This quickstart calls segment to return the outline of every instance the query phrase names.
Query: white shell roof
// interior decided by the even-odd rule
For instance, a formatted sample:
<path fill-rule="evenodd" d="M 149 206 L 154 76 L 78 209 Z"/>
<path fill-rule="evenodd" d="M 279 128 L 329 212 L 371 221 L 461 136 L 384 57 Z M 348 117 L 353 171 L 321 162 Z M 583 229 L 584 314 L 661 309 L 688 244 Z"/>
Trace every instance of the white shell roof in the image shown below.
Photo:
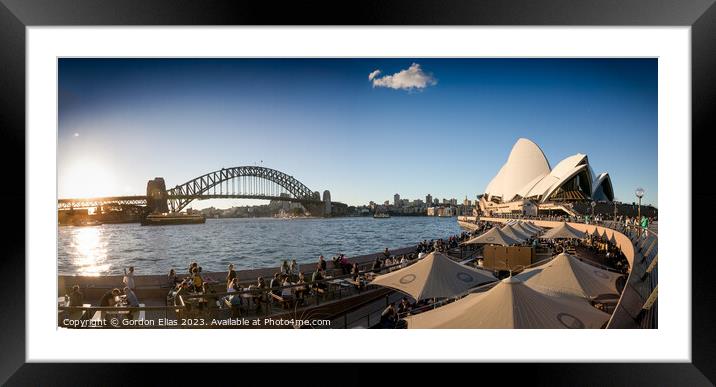
<path fill-rule="evenodd" d="M 579 153 L 568 157 L 559 162 L 554 168 L 550 170 L 549 164 L 541 149 L 533 142 L 527 139 L 521 138 L 514 145 L 506 163 L 502 167 L 494 178 L 490 182 L 485 190 L 488 200 L 495 196 L 500 197 L 504 203 L 514 200 L 517 196 L 525 198 L 538 197 L 544 202 L 552 192 L 569 179 L 586 169 L 591 185 L 592 193 L 597 189 L 598 185 L 609 178 L 608 173 L 603 173 L 597 176 L 589 164 L 587 155 Z"/>
<path fill-rule="evenodd" d="M 513 199 L 523 187 L 549 174 L 550 170 L 549 164 L 541 149 L 534 142 L 520 137 L 513 147 L 507 160 L 498 173 L 490 182 L 484 192 L 488 195 L 488 199 L 493 196 L 500 196 L 505 202 Z"/>
<path fill-rule="evenodd" d="M 587 156 L 579 153 L 568 157 L 559 162 L 549 174 L 533 187 L 529 190 L 525 197 L 540 196 L 544 199 L 548 196 L 547 193 L 557 188 L 560 184 L 564 182 L 584 168 L 582 162 L 587 162 Z"/>
<path fill-rule="evenodd" d="M 593 195 L 602 183 L 608 182 L 611 187 L 611 180 L 609 174 L 605 172 L 604 172 L 595 177 L 592 186 L 592 193 Z"/>

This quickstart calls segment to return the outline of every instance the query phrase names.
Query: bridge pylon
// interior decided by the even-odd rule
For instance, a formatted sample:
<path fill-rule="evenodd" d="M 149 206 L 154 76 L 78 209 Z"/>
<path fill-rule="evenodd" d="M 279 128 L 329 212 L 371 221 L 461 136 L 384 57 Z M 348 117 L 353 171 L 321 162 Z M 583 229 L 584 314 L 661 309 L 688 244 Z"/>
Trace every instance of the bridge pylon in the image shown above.
<path fill-rule="evenodd" d="M 168 195 L 164 179 L 161 177 L 157 177 L 154 179 L 147 182 L 147 207 L 150 213 L 169 213 L 168 202 Z"/>

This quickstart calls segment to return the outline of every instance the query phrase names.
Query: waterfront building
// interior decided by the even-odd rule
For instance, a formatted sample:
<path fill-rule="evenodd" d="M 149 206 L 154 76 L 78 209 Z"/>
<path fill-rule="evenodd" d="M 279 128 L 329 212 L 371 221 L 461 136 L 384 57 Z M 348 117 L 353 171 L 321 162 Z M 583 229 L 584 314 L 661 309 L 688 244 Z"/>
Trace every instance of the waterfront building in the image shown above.
<path fill-rule="evenodd" d="M 431 194 L 427 194 L 425 198 L 425 203 L 429 206 L 431 206 L 433 203 L 433 198 Z"/>
<path fill-rule="evenodd" d="M 572 208 L 572 203 L 596 201 L 613 201 L 614 195 L 611 180 L 608 173 L 604 172 L 597 175 L 593 170 L 586 154 L 577 153 L 564 159 L 552 169 L 540 147 L 528 139 L 520 138 L 513 147 L 506 162 L 487 186 L 479 202 L 480 210 L 487 214 L 508 214 L 513 213 L 535 215 L 540 212 L 564 213 L 570 215 L 576 215 Z"/>

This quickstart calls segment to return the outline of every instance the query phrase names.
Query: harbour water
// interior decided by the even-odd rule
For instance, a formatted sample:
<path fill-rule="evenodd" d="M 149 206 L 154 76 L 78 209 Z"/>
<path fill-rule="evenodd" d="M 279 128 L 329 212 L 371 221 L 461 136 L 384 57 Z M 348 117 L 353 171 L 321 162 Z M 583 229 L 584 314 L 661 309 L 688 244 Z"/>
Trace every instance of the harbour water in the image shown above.
<path fill-rule="evenodd" d="M 349 257 L 379 252 L 386 248 L 398 248 L 413 245 L 424 239 L 444 238 L 461 232 L 455 218 L 423 217 L 394 217 L 386 219 L 375 219 L 371 217 L 352 217 L 324 219 L 278 219 L 266 218 L 244 219 L 209 219 L 203 224 L 143 227 L 138 224 L 111 224 L 83 227 L 58 227 L 58 274 L 63 275 L 121 275 L 124 267 L 135 266 L 136 274 L 167 274 L 170 268 L 183 269 L 193 260 L 199 262 L 204 271 L 225 271 L 228 264 L 232 262 L 237 270 L 277 266 L 285 259 L 296 259 L 298 263 L 315 262 L 321 253 L 329 261 L 334 254 L 343 253 Z"/>

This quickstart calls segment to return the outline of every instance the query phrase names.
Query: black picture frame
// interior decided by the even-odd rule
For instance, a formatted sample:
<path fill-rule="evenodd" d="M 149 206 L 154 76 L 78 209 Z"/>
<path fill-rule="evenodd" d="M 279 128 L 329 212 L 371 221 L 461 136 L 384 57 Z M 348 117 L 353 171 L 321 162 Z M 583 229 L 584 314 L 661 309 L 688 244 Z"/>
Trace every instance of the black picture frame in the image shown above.
<path fill-rule="evenodd" d="M 0 154 L 5 178 L 4 197 L 6 215 L 11 221 L 5 232 L 3 262 L 5 272 L 0 287 L 7 298 L 0 309 L 2 328 L 0 332 L 0 381 L 13 385 L 83 384 L 127 384 L 133 381 L 117 375 L 142 375 L 151 365 L 67 364 L 25 363 L 25 277 L 25 222 L 18 222 L 25 214 L 25 173 L 20 165 L 25 158 L 25 73 L 26 26 L 132 25 L 493 25 L 630 26 L 691 26 L 692 104 L 692 180 L 709 175 L 710 159 L 713 148 L 709 133 L 716 128 L 713 111 L 716 106 L 716 7 L 713 0 L 684 1 L 680 0 L 590 0 L 526 1 L 500 0 L 467 2 L 463 0 L 325 1 L 286 2 L 131 0 L 0 0 L 0 128 L 3 150 Z M 711 211 L 700 212 L 685 208 L 691 216 L 692 246 L 684 246 L 685 256 L 675 258 L 687 262 L 691 252 L 692 278 L 692 363 L 552 364 L 502 364 L 470 365 L 470 375 L 482 372 L 507 376 L 511 381 L 555 385 L 609 384 L 626 385 L 710 385 L 716 381 L 716 336 L 711 324 L 716 297 L 713 276 L 716 265 L 704 242 L 711 228 L 704 227 Z M 176 365 L 165 371 L 172 376 L 164 381 L 187 382 L 195 377 L 206 378 L 206 366 L 193 368 L 191 373 Z M 689 187 L 693 205 L 713 203 L 716 197 L 709 184 L 701 182 Z M 351 378 L 360 368 L 325 364 L 323 377 Z M 252 372 L 268 380 L 273 368 L 269 365 L 252 365 Z M 442 372 L 463 372 L 448 368 Z M 635 341 L 624 345 L 641 345 Z"/>

